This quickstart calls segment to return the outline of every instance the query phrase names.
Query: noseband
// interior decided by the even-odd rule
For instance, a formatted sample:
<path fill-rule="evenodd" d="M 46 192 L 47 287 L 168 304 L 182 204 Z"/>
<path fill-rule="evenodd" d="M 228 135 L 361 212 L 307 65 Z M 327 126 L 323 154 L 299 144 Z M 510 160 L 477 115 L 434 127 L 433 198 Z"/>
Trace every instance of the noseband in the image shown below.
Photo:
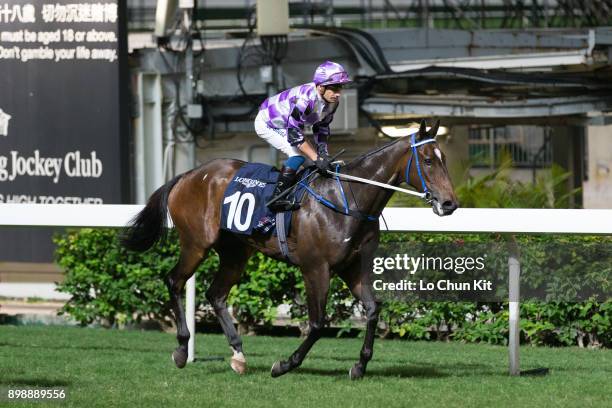
<path fill-rule="evenodd" d="M 416 133 L 411 135 L 411 144 L 412 154 L 410 158 L 406 167 L 405 174 L 405 178 L 406 184 L 410 185 L 409 180 L 410 167 L 411 167 L 413 158 L 414 158 L 418 175 L 422 185 L 424 196 L 423 198 L 428 202 L 432 201 L 431 200 L 431 193 L 427 187 L 422 172 L 418 155 L 417 148 L 422 145 L 430 143 L 436 143 L 435 139 L 431 138 L 416 142 Z"/>

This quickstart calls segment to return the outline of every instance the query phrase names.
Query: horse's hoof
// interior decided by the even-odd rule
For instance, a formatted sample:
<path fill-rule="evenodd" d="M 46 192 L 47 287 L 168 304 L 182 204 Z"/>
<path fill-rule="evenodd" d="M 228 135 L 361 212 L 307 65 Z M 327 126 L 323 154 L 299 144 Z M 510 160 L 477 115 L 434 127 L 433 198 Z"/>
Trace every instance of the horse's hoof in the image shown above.
<path fill-rule="evenodd" d="M 357 366 L 353 366 L 349 371 L 349 379 L 351 380 L 355 380 L 360 379 L 363 377 L 364 373 L 362 369 L 356 365 Z"/>
<path fill-rule="evenodd" d="M 282 364 L 280 361 L 276 361 L 273 365 L 271 369 L 271 376 L 274 378 L 278 377 L 286 373 L 287 371 L 283 369 Z"/>
<path fill-rule="evenodd" d="M 184 368 L 186 364 L 187 360 L 187 353 L 177 349 L 172 354 L 172 359 L 178 368 Z"/>
<path fill-rule="evenodd" d="M 232 357 L 230 361 L 230 365 L 234 372 L 235 372 L 241 375 L 245 373 L 246 371 L 246 362 L 243 357 L 243 359 Z"/>

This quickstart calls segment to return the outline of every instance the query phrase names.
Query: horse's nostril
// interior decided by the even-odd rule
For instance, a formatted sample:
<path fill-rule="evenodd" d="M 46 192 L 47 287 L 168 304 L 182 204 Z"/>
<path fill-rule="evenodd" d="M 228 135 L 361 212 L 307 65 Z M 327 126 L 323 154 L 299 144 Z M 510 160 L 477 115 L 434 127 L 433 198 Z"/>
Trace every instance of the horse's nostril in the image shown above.
<path fill-rule="evenodd" d="M 453 210 L 457 207 L 456 206 L 452 201 L 448 200 L 446 201 L 444 201 L 442 205 L 443 209 L 448 210 Z"/>

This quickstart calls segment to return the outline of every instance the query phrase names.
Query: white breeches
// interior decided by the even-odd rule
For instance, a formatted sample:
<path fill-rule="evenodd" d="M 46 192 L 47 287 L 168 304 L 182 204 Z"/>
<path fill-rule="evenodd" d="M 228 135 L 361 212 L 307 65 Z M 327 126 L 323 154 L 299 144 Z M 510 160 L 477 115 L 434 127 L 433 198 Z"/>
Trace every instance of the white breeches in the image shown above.
<path fill-rule="evenodd" d="M 285 154 L 289 157 L 295 156 L 303 154 L 298 148 L 290 145 L 287 139 L 287 129 L 270 128 L 261 117 L 261 114 L 258 114 L 254 123 L 256 133 L 268 143 Z"/>

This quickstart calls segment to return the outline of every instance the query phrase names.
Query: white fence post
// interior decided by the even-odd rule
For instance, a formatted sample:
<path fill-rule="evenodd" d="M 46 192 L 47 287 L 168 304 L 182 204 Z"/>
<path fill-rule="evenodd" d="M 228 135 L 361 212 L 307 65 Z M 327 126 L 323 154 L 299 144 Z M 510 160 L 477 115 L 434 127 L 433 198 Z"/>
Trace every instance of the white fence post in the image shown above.
<path fill-rule="evenodd" d="M 508 346 L 509 358 L 509 374 L 515 376 L 520 374 L 519 350 L 520 342 L 520 263 L 519 259 L 520 253 L 515 237 L 512 235 L 505 238 L 508 239 L 509 259 L 508 257 L 509 277 L 509 342 Z"/>
<path fill-rule="evenodd" d="M 190 335 L 188 343 L 188 355 L 187 362 L 193 362 L 195 358 L 195 312 L 196 278 L 196 274 L 194 273 L 191 278 L 187 281 L 186 286 L 186 308 L 185 313 L 187 325 Z"/>

